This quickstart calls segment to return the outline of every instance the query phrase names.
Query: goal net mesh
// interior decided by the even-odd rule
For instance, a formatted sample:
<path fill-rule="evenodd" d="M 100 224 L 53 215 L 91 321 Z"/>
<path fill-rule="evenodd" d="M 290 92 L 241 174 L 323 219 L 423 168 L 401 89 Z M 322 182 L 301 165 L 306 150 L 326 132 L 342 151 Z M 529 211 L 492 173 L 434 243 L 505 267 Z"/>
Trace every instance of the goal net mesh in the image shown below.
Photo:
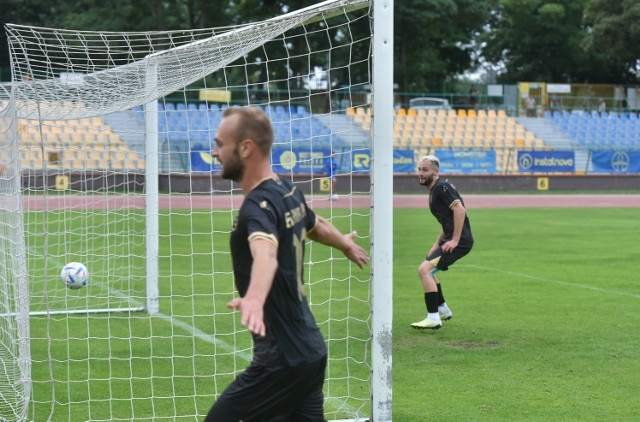
<path fill-rule="evenodd" d="M 358 243 L 368 248 L 371 235 L 370 183 L 371 11 L 367 0 L 332 0 L 257 23 L 210 29 L 168 32 L 110 33 L 7 25 L 13 81 L 0 88 L 0 247 L 0 420 L 110 421 L 123 420 L 201 420 L 221 392 L 251 361 L 251 338 L 227 303 L 236 296 L 229 252 L 229 234 L 243 197 L 238 185 L 219 178 L 219 165 L 209 154 L 223 110 L 230 105 L 261 107 L 272 120 L 276 137 L 272 156 L 274 172 L 289 178 L 306 193 L 310 206 L 345 231 L 358 230 Z M 338 252 L 310 242 L 307 247 L 305 274 L 308 301 L 330 349 L 325 390 L 325 409 L 327 420 L 367 420 L 371 412 L 371 274 L 354 266 Z M 84 262 L 91 274 L 86 288 L 67 290 L 59 278 L 63 264 L 73 261 Z M 332 153 L 338 164 L 338 192 L 333 192 L 323 166 Z"/>

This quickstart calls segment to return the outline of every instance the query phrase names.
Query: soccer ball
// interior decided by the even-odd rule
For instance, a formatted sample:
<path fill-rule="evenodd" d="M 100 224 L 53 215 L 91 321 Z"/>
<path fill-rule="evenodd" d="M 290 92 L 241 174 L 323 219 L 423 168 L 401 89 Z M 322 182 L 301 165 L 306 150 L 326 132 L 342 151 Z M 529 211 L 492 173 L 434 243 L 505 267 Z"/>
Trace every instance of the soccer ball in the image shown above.
<path fill-rule="evenodd" d="M 89 276 L 88 270 L 82 263 L 74 262 L 70 262 L 64 266 L 61 272 L 61 279 L 67 288 L 72 289 L 78 289 L 83 287 L 87 284 Z"/>

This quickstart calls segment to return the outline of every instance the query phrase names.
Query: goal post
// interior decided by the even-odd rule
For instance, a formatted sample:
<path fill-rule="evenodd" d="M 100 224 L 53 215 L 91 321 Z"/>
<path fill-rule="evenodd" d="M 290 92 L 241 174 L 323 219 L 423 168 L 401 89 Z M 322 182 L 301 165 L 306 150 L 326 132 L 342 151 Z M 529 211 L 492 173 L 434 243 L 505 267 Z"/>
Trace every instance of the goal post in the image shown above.
<path fill-rule="evenodd" d="M 19 167 L 17 158 L 16 125 L 12 103 L 5 100 L 10 97 L 11 85 L 4 85 L 0 93 L 0 109 L 0 420 L 8 420 L 23 413 L 28 405 L 31 388 L 29 313 L 29 297 L 27 271 L 23 264 L 25 259 L 25 241 L 22 221 L 19 182 Z"/>
<path fill-rule="evenodd" d="M 393 224 L 388 223 L 393 220 L 393 122 L 393 70 L 394 44 L 393 40 L 394 4 L 392 0 L 388 2 L 376 2 L 374 7 L 373 70 L 373 84 L 374 98 L 372 106 L 375 113 L 372 134 L 372 147 L 374 162 L 372 169 L 372 245 L 371 256 L 373 292 L 372 303 L 372 372 L 372 410 L 373 420 L 390 422 L 392 417 L 392 349 L 393 295 L 393 253 Z"/>
<path fill-rule="evenodd" d="M 359 244 L 371 248 L 371 266 L 363 272 L 338 252 L 309 242 L 304 270 L 307 298 L 328 346 L 329 353 L 324 395 L 326 418 L 333 421 L 391 421 L 392 214 L 393 40 L 393 3 L 364 0 L 329 0 L 270 19 L 245 25 L 184 31 L 120 33 L 66 30 L 7 24 L 13 82 L 0 90 L 3 123 L 0 162 L 7 160 L 9 172 L 0 176 L 0 194 L 13 199 L 0 206 L 0 244 L 12 246 L 0 251 L 0 314 L 0 356 L 12 394 L 0 389 L 0 420 L 200 420 L 222 391 L 251 360 L 251 339 L 236 313 L 225 306 L 236 295 L 229 253 L 229 234 L 243 197 L 238 185 L 220 178 L 219 165 L 209 154 L 224 109 L 232 105 L 261 107 L 274 125 L 273 170 L 304 191 L 311 207 L 345 231 L 357 230 Z M 84 262 L 90 275 L 87 287 L 68 291 L 59 280 L 61 266 L 70 261 Z M 339 164 L 336 200 L 324 172 L 324 163 L 332 153 Z M 11 203 L 13 213 L 4 212 L 4 204 Z"/>

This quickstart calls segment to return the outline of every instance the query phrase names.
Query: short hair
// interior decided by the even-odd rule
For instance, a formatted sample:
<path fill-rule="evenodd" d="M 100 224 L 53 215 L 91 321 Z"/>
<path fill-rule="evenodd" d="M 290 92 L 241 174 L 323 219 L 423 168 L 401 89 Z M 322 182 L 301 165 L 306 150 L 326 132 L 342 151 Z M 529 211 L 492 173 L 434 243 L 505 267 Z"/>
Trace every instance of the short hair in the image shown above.
<path fill-rule="evenodd" d="M 273 143 L 274 133 L 272 125 L 269 119 L 263 111 L 255 107 L 242 107 L 234 106 L 226 109 L 223 113 L 223 117 L 238 116 L 235 129 L 237 138 L 235 142 L 239 142 L 245 139 L 252 139 L 256 144 L 259 150 L 265 155 L 269 155 Z"/>
<path fill-rule="evenodd" d="M 427 155 L 422 157 L 421 161 L 428 161 L 434 165 L 439 169 L 440 163 L 439 159 L 434 155 Z"/>

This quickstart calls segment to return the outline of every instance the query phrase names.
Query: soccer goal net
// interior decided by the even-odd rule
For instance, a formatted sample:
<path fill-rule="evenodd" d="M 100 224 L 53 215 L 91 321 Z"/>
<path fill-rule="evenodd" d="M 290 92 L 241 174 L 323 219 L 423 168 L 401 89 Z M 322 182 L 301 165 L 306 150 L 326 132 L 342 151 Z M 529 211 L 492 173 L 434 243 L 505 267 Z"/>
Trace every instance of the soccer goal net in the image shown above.
<path fill-rule="evenodd" d="M 225 108 L 233 105 L 261 107 L 272 120 L 276 137 L 272 157 L 273 170 L 303 189 L 312 208 L 345 231 L 358 230 L 358 243 L 368 248 L 372 240 L 371 165 L 372 11 L 369 0 L 332 0 L 249 25 L 189 31 L 134 33 L 93 32 L 6 25 L 12 62 L 12 81 L 0 89 L 0 315 L 0 420 L 110 421 L 123 420 L 200 420 L 218 396 L 251 359 L 251 339 L 234 312 L 225 306 L 236 295 L 229 251 L 229 233 L 242 200 L 240 187 L 219 177 L 220 164 L 211 158 L 212 141 Z M 329 247 L 308 244 L 305 271 L 307 297 L 330 350 L 324 398 L 326 417 L 331 420 L 368 420 L 372 412 L 372 294 L 370 270 L 362 271 Z M 76 261 L 89 268 L 88 286 L 69 290 L 59 279 L 64 264 Z M 325 163 L 332 155 L 338 164 L 336 187 L 326 176 Z"/>

